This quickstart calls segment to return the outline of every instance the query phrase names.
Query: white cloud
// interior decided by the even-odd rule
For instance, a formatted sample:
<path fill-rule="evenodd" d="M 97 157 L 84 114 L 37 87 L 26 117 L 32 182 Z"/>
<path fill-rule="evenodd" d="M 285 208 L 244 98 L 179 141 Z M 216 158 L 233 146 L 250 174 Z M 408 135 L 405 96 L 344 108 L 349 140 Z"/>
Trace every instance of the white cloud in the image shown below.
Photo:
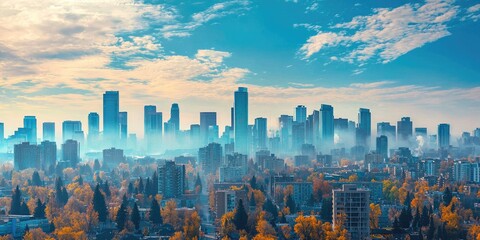
<path fill-rule="evenodd" d="M 480 4 L 476 4 L 468 8 L 466 12 L 467 12 L 466 16 L 465 16 L 461 19 L 464 21 L 468 19 L 470 19 L 475 22 L 479 20 L 480 18 Z"/>
<path fill-rule="evenodd" d="M 340 57 L 341 60 L 349 62 L 364 62 L 371 59 L 376 59 L 381 62 L 386 63 L 394 60 L 402 55 L 407 53 L 428 43 L 433 42 L 450 34 L 447 24 L 458 15 L 459 7 L 454 4 L 453 0 L 428 0 L 422 4 L 406 4 L 396 8 L 390 9 L 384 8 L 374 9 L 374 14 L 366 16 L 359 16 L 355 17 L 349 22 L 334 25 L 332 28 L 339 31 L 335 32 L 321 32 L 309 38 L 305 44 L 300 48 L 299 52 L 306 59 L 317 53 L 324 47 L 331 47 L 340 46 L 345 49 L 351 49 Z"/>

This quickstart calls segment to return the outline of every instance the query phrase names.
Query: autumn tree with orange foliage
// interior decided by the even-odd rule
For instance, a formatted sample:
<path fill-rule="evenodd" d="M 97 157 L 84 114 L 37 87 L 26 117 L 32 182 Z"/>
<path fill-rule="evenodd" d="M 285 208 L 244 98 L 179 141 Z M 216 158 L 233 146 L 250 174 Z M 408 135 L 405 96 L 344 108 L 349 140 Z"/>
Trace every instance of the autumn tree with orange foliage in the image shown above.
<path fill-rule="evenodd" d="M 188 214 L 185 218 L 184 222 L 183 231 L 184 236 L 186 239 L 197 240 L 199 239 L 201 233 L 200 230 L 200 221 L 201 221 L 197 211 L 193 211 L 195 212 Z"/>
<path fill-rule="evenodd" d="M 480 225 L 476 224 L 474 225 L 470 225 L 472 226 L 468 229 L 468 233 L 467 238 L 469 240 L 480 240 Z"/>
<path fill-rule="evenodd" d="M 163 217 L 163 222 L 166 223 L 171 224 L 176 230 L 180 230 L 181 229 L 179 215 L 178 217 L 178 213 L 176 210 L 176 206 L 177 208 L 176 202 L 173 200 L 171 200 L 167 202 L 165 208 L 161 211 L 162 219 Z"/>
<path fill-rule="evenodd" d="M 41 228 L 36 228 L 28 231 L 23 237 L 24 240 L 41 240 L 39 239 L 46 240 L 53 240 L 54 238 L 44 232 L 43 232 Z"/>
<path fill-rule="evenodd" d="M 299 239 L 304 240 L 315 240 L 322 239 L 322 222 L 318 220 L 315 216 L 311 215 L 312 216 L 305 216 L 301 214 L 295 220 L 294 231 L 297 235 Z"/>
<path fill-rule="evenodd" d="M 369 213 L 370 221 L 370 227 L 371 229 L 375 229 L 379 228 L 379 216 L 382 214 L 381 209 L 379 204 L 370 203 L 370 215 Z"/>
<path fill-rule="evenodd" d="M 277 234 L 275 230 L 269 222 L 265 219 L 265 216 L 266 212 L 262 210 L 258 216 L 258 220 L 257 223 L 256 230 L 258 233 L 254 238 L 254 240 L 261 240 L 272 239 L 274 240 L 278 238 L 276 236 Z"/>

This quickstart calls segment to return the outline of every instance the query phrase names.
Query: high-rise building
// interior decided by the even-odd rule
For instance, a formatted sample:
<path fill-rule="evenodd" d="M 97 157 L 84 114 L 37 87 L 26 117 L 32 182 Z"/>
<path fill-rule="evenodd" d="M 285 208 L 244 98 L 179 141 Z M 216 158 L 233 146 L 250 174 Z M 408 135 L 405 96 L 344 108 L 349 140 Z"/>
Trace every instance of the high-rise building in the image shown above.
<path fill-rule="evenodd" d="M 14 169 L 18 171 L 30 168 L 40 169 L 40 153 L 39 148 L 38 146 L 34 144 L 30 144 L 29 142 L 22 142 L 24 143 L 14 145 Z"/>
<path fill-rule="evenodd" d="M 326 150 L 333 147 L 334 141 L 334 110 L 332 106 L 330 105 L 322 104 L 321 106 L 320 113 L 321 117 L 320 118 L 320 124 L 321 144 L 322 148 L 320 149 Z"/>
<path fill-rule="evenodd" d="M 368 149 L 370 145 L 371 139 L 371 113 L 369 109 L 361 108 L 359 109 L 358 118 L 358 122 L 357 137 L 356 135 L 357 141 L 357 145 L 362 146 Z"/>
<path fill-rule="evenodd" d="M 186 174 L 185 165 L 178 165 L 173 161 L 165 161 L 164 165 L 158 167 L 158 194 L 162 195 L 164 199 L 177 198 L 181 197 L 186 189 Z"/>
<path fill-rule="evenodd" d="M 0 122 L 0 142 L 4 140 L 5 139 L 4 130 L 4 123 L 2 122 Z"/>
<path fill-rule="evenodd" d="M 63 162 L 67 162 L 69 166 L 75 168 L 80 160 L 80 146 L 79 142 L 76 141 L 71 139 L 67 139 L 62 145 L 62 160 Z"/>
<path fill-rule="evenodd" d="M 202 143 L 203 144 L 208 144 L 209 142 L 208 143 L 209 136 L 213 135 L 214 134 L 209 131 L 213 131 L 217 125 L 217 113 L 215 112 L 200 112 L 200 135 Z M 217 128 L 217 133 L 218 131 L 218 126 Z"/>
<path fill-rule="evenodd" d="M 267 147 L 267 119 L 265 118 L 256 118 L 255 120 L 254 131 L 255 145 L 256 149 L 266 149 Z"/>
<path fill-rule="evenodd" d="M 90 149 L 96 148 L 98 147 L 99 139 L 99 134 L 100 130 L 99 126 L 100 126 L 99 118 L 99 114 L 95 112 L 91 112 L 88 116 L 88 135 L 87 140 L 89 148 Z"/>
<path fill-rule="evenodd" d="M 198 152 L 198 159 L 199 163 L 202 167 L 203 172 L 206 174 L 210 173 L 215 174 L 217 170 L 221 165 L 223 161 L 223 150 L 221 145 L 217 143 L 209 143 L 206 147 L 200 148 Z"/>
<path fill-rule="evenodd" d="M 175 136 L 176 135 L 177 135 L 180 129 L 180 111 L 179 106 L 177 103 L 173 103 L 171 107 L 169 125 L 173 128 Z"/>
<path fill-rule="evenodd" d="M 348 119 L 342 118 L 335 118 L 334 121 L 334 132 L 336 133 L 341 131 L 345 131 L 345 133 L 348 129 Z"/>
<path fill-rule="evenodd" d="M 388 157 L 388 137 L 384 135 L 382 135 L 376 138 L 376 152 L 381 155 L 383 159 L 387 159 Z"/>
<path fill-rule="evenodd" d="M 25 116 L 24 119 L 24 128 L 29 129 L 29 131 L 27 131 L 27 141 L 33 144 L 36 144 L 37 140 L 37 120 L 35 116 Z"/>
<path fill-rule="evenodd" d="M 365 189 L 359 189 L 355 184 L 344 184 L 341 189 L 333 189 L 333 225 L 334 229 L 338 224 L 343 224 L 343 225 L 350 235 L 350 239 L 355 240 L 369 239 L 370 235 L 370 220 L 369 216 L 370 212 L 369 201 L 370 191 Z M 346 214 L 346 219 L 344 222 L 340 219 L 342 214 Z"/>
<path fill-rule="evenodd" d="M 42 141 L 39 147 L 40 155 L 40 165 L 41 169 L 47 172 L 53 173 L 54 172 L 57 160 L 57 150 L 56 143 L 51 141 L 45 140 L 46 141 Z"/>
<path fill-rule="evenodd" d="M 295 109 L 295 121 L 298 123 L 304 123 L 306 122 L 307 114 L 306 115 L 307 110 L 305 106 L 303 105 L 298 105 Z"/>
<path fill-rule="evenodd" d="M 248 97 L 248 93 L 247 88 L 243 87 L 239 87 L 237 91 L 235 91 L 234 96 L 234 110 L 235 128 L 234 126 L 235 147 L 236 151 L 243 154 L 248 154 Z"/>
<path fill-rule="evenodd" d="M 150 105 L 146 105 L 148 106 L 144 106 L 144 137 L 147 150 L 148 153 L 158 153 L 162 143 L 163 125 L 163 116 L 162 112 L 156 112 L 156 106 Z"/>
<path fill-rule="evenodd" d="M 292 141 L 293 121 L 293 116 L 285 115 L 281 115 L 279 118 L 279 122 L 280 144 L 283 151 L 290 151 L 292 147 Z"/>
<path fill-rule="evenodd" d="M 115 168 L 121 163 L 125 162 L 126 158 L 125 160 L 124 152 L 122 149 L 110 148 L 109 149 L 105 149 L 102 151 L 103 155 L 103 166 L 105 166 L 109 169 L 111 169 Z"/>
<path fill-rule="evenodd" d="M 423 127 L 417 127 L 419 128 L 415 128 L 415 136 L 421 136 L 425 138 L 428 135 L 427 128 Z"/>
<path fill-rule="evenodd" d="M 82 130 L 82 123 L 79 121 L 75 121 L 67 120 L 62 123 L 62 142 L 65 142 L 70 139 L 75 139 L 75 136 L 77 132 L 81 132 Z"/>
<path fill-rule="evenodd" d="M 106 91 L 103 95 L 103 142 L 109 147 L 115 146 L 118 144 L 119 134 L 119 91 Z"/>
<path fill-rule="evenodd" d="M 119 112 L 119 119 L 120 135 L 120 139 L 121 147 L 125 148 L 127 143 L 128 137 L 128 113 L 126 112 Z"/>
<path fill-rule="evenodd" d="M 45 122 L 42 124 L 43 132 L 43 141 L 46 141 L 55 142 L 55 123 L 53 122 Z"/>
<path fill-rule="evenodd" d="M 440 149 L 444 149 L 449 147 L 450 145 L 450 125 L 445 123 L 443 123 L 438 125 L 438 146 Z"/>
<path fill-rule="evenodd" d="M 193 147 L 198 147 L 201 141 L 201 129 L 199 124 L 191 124 L 190 127 L 190 136 L 189 134 L 190 141 L 190 145 Z"/>
<path fill-rule="evenodd" d="M 397 123 L 397 139 L 399 146 L 403 147 L 407 147 L 409 146 L 409 142 L 412 136 L 413 126 L 413 124 L 409 117 L 402 117 L 400 122 L 399 120 Z"/>

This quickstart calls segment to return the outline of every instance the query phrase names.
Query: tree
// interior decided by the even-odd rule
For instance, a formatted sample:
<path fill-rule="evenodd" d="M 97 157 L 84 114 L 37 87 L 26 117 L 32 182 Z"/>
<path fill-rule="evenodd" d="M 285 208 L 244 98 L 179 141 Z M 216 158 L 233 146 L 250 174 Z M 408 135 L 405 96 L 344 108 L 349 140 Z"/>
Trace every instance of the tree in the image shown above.
<path fill-rule="evenodd" d="M 410 192 L 408 191 L 405 199 L 403 205 L 406 206 L 410 206 L 412 199 Z"/>
<path fill-rule="evenodd" d="M 136 230 L 140 229 L 139 228 L 140 222 L 141 219 L 140 218 L 139 210 L 137 204 L 138 203 L 134 203 L 134 206 L 132 210 L 131 217 L 131 221 L 132 221 L 134 225 Z"/>
<path fill-rule="evenodd" d="M 152 191 L 152 184 L 149 177 L 147 177 L 145 185 L 145 193 L 146 197 L 150 197 L 152 194 L 151 189 Z"/>
<path fill-rule="evenodd" d="M 267 199 L 264 204 L 262 209 L 269 213 L 273 216 L 273 221 L 275 222 L 277 220 L 278 216 L 278 210 L 276 206 L 274 205 L 270 199 Z"/>
<path fill-rule="evenodd" d="M 429 222 L 429 211 L 427 207 L 427 206 L 424 205 L 423 207 L 421 216 L 420 221 L 420 226 L 423 227 L 428 226 Z"/>
<path fill-rule="evenodd" d="M 13 215 L 17 215 L 21 214 L 21 192 L 18 185 L 17 185 L 16 189 L 12 192 L 12 198 L 10 210 L 10 214 Z"/>
<path fill-rule="evenodd" d="M 140 176 L 138 183 L 138 190 L 140 194 L 144 194 L 144 185 L 143 180 Z"/>
<path fill-rule="evenodd" d="M 23 238 L 25 240 L 37 240 L 41 239 L 46 240 L 54 240 L 49 235 L 44 232 L 43 232 L 41 228 L 37 228 L 27 231 Z"/>
<path fill-rule="evenodd" d="M 86 222 L 86 232 L 90 232 L 91 229 L 97 226 L 99 221 L 98 217 L 98 213 L 94 210 L 93 205 L 93 204 L 89 203 L 86 212 L 85 220 Z"/>
<path fill-rule="evenodd" d="M 430 214 L 430 219 L 429 226 L 427 234 L 427 238 L 428 240 L 432 240 L 434 239 L 435 229 L 436 229 L 435 226 L 433 218 L 433 213 L 431 216 Z"/>
<path fill-rule="evenodd" d="M 249 206 L 252 207 L 256 207 L 256 203 L 253 191 L 252 190 L 250 197 L 249 202 L 250 200 Z"/>
<path fill-rule="evenodd" d="M 43 186 L 43 184 L 40 176 L 38 172 L 36 171 L 34 171 L 32 175 L 31 185 L 34 186 Z"/>
<path fill-rule="evenodd" d="M 418 230 L 418 229 L 420 226 L 420 214 L 418 206 L 416 209 L 415 215 L 413 219 L 412 226 L 414 230 Z"/>
<path fill-rule="evenodd" d="M 409 228 L 412 218 L 411 209 L 409 205 L 407 208 L 403 208 L 399 217 L 399 222 L 401 227 L 404 228 Z"/>
<path fill-rule="evenodd" d="M 21 208 L 21 213 L 19 214 L 24 215 L 30 215 L 30 211 L 27 204 L 25 203 L 27 202 L 22 201 Z"/>
<path fill-rule="evenodd" d="M 449 187 L 447 187 L 444 192 L 443 195 L 443 204 L 447 206 L 449 205 L 452 200 L 453 196 L 451 191 L 450 191 Z"/>
<path fill-rule="evenodd" d="M 235 213 L 233 221 L 235 225 L 237 230 L 246 230 L 246 227 L 248 219 L 248 215 L 246 211 L 245 210 L 242 199 L 241 198 L 238 202 L 234 212 Z"/>
<path fill-rule="evenodd" d="M 379 228 L 379 216 L 382 214 L 381 209 L 379 204 L 370 203 L 370 215 L 369 213 L 370 221 L 370 227 L 371 229 L 375 229 Z"/>
<path fill-rule="evenodd" d="M 123 230 L 126 225 L 127 220 L 128 216 L 126 215 L 128 215 L 126 207 L 126 205 L 122 203 L 120 207 L 117 212 L 115 222 L 116 220 L 117 226 L 117 227 L 119 230 L 119 231 Z"/>
<path fill-rule="evenodd" d="M 152 184 L 152 191 L 151 189 L 152 195 L 154 195 L 155 196 L 158 192 L 158 184 L 155 183 L 158 183 L 158 175 L 156 170 L 153 174 L 152 178 L 152 182 L 155 184 Z"/>
<path fill-rule="evenodd" d="M 252 189 L 257 189 L 257 183 L 255 175 L 254 174 L 250 180 L 250 185 Z"/>
<path fill-rule="evenodd" d="M 102 184 L 102 189 L 105 194 L 105 195 L 108 199 L 111 195 L 110 187 L 107 179 L 103 185 Z"/>
<path fill-rule="evenodd" d="M 257 225 L 256 226 L 256 230 L 258 233 L 255 237 L 254 239 L 276 239 L 276 236 L 277 234 L 275 230 L 272 226 L 265 218 L 265 211 L 261 211 L 258 217 Z"/>
<path fill-rule="evenodd" d="M 156 199 L 154 197 L 152 200 L 150 211 L 150 221 L 154 224 L 163 224 L 163 220 L 161 215 L 160 212 L 160 207 Z"/>
<path fill-rule="evenodd" d="M 40 199 L 37 199 L 37 203 L 35 208 L 34 211 L 34 218 L 37 219 L 44 219 L 45 217 L 45 208 L 46 208 L 45 204 L 42 203 Z"/>
<path fill-rule="evenodd" d="M 286 199 L 285 206 L 289 208 L 291 214 L 295 214 L 296 212 L 296 204 L 291 194 L 289 194 Z"/>
<path fill-rule="evenodd" d="M 177 206 L 175 201 L 173 200 L 171 200 L 167 202 L 165 207 L 161 212 L 164 222 L 165 223 L 167 223 L 173 226 L 176 230 L 180 230 L 181 229 L 180 222 L 180 218 L 179 220 L 177 209 L 176 211 Z"/>
<path fill-rule="evenodd" d="M 198 194 L 202 193 L 202 183 L 199 175 L 197 172 L 197 175 L 195 183 L 195 193 Z"/>
<path fill-rule="evenodd" d="M 480 238 L 480 225 L 476 224 L 473 225 L 472 224 L 468 230 L 468 237 L 467 239 L 475 240 L 479 240 Z"/>
<path fill-rule="evenodd" d="M 98 214 L 98 218 L 100 222 L 105 222 L 107 218 L 108 214 L 108 210 L 106 205 L 105 198 L 103 194 L 100 190 L 100 188 L 99 184 L 97 184 L 94 192 L 93 199 L 93 208 Z"/>
<path fill-rule="evenodd" d="M 301 213 L 295 220 L 294 231 L 297 235 L 299 239 L 304 240 L 313 240 L 322 239 L 322 222 L 318 221 L 313 215 L 309 216 L 303 216 Z"/>
<path fill-rule="evenodd" d="M 221 224 L 220 232 L 221 236 L 227 239 L 230 239 L 230 236 L 234 234 L 236 230 L 235 228 L 234 219 L 234 212 L 231 211 L 226 213 L 222 216 L 220 224 Z"/>
<path fill-rule="evenodd" d="M 322 206 L 320 216 L 321 214 L 321 218 L 323 221 L 332 222 L 333 212 L 333 203 L 332 198 L 324 198 L 322 202 Z"/>
<path fill-rule="evenodd" d="M 187 215 L 189 216 L 186 216 L 184 221 L 183 232 L 185 239 L 199 239 L 200 233 L 200 218 L 197 211 L 192 211 L 194 212 Z"/>

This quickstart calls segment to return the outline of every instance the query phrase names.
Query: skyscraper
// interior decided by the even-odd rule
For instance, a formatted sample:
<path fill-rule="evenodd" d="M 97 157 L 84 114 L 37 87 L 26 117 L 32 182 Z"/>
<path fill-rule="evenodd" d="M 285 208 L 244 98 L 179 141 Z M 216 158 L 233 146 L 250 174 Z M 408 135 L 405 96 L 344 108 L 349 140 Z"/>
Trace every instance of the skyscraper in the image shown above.
<path fill-rule="evenodd" d="M 33 168 L 40 169 L 40 153 L 39 148 L 38 146 L 34 144 L 30 144 L 29 142 L 22 142 L 24 143 L 14 145 L 14 169 L 18 171 L 19 170 L 23 170 L 29 168 Z"/>
<path fill-rule="evenodd" d="M 306 107 L 302 105 L 298 105 L 295 109 L 295 113 L 296 113 L 295 117 L 295 121 L 298 123 L 305 123 L 307 115 L 306 113 L 307 111 Z"/>
<path fill-rule="evenodd" d="M 69 166 L 75 168 L 77 165 L 80 159 L 80 145 L 77 141 L 69 139 L 62 144 L 62 161 L 70 163 L 69 164 Z"/>
<path fill-rule="evenodd" d="M 199 163 L 202 167 L 203 172 L 206 174 L 211 173 L 215 174 L 217 170 L 221 165 L 223 161 L 223 149 L 221 145 L 217 143 L 209 143 L 208 145 L 204 147 L 199 149 L 198 154 L 198 159 Z"/>
<path fill-rule="evenodd" d="M 88 116 L 88 135 L 87 140 L 89 148 L 90 149 L 97 147 L 99 140 L 99 125 L 100 127 L 99 120 L 99 114 L 95 112 L 91 112 Z"/>
<path fill-rule="evenodd" d="M 261 118 L 256 118 L 255 121 L 254 129 L 255 145 L 256 149 L 266 149 L 267 147 L 267 120 L 268 119 L 264 118 L 259 117 Z"/>
<path fill-rule="evenodd" d="M 172 126 L 174 130 L 174 134 L 177 135 L 179 131 L 180 127 L 180 111 L 179 106 L 177 103 L 173 103 L 171 107 L 170 116 L 169 124 Z"/>
<path fill-rule="evenodd" d="M 217 124 L 217 113 L 215 112 L 200 112 L 200 135 L 202 143 L 203 144 L 209 144 L 208 139 L 214 134 L 209 132 L 214 131 Z"/>
<path fill-rule="evenodd" d="M 409 117 L 403 117 L 400 119 L 402 120 L 397 122 L 397 140 L 400 147 L 407 147 L 409 146 L 409 142 L 412 136 L 413 128 L 413 124 Z"/>
<path fill-rule="evenodd" d="M 162 142 L 163 126 L 163 116 L 162 112 L 156 112 L 156 106 L 150 105 L 145 105 L 144 108 L 144 137 L 147 150 L 148 153 L 155 153 L 159 151 Z"/>
<path fill-rule="evenodd" d="M 119 112 L 119 116 L 120 132 L 120 137 L 121 147 L 124 148 L 125 148 L 127 143 L 128 137 L 128 113 L 126 112 Z"/>
<path fill-rule="evenodd" d="M 57 149 L 56 144 L 57 143 L 46 140 L 42 141 L 39 147 L 40 155 L 40 161 L 41 169 L 47 172 L 53 173 L 54 172 L 57 160 Z"/>
<path fill-rule="evenodd" d="M 0 122 L 0 142 L 3 141 L 5 137 L 4 136 L 4 123 L 2 122 Z"/>
<path fill-rule="evenodd" d="M 450 145 L 450 125 L 445 123 L 443 123 L 438 125 L 438 146 L 440 149 L 444 149 L 449 147 Z"/>
<path fill-rule="evenodd" d="M 76 133 L 82 131 L 82 125 L 80 121 L 75 121 L 67 120 L 62 123 L 62 141 L 65 142 L 70 139 L 75 139 L 76 137 Z"/>
<path fill-rule="evenodd" d="M 239 87 L 237 91 L 235 91 L 234 96 L 234 105 L 235 117 L 234 115 L 235 123 L 234 131 L 235 143 L 235 148 L 238 153 L 244 154 L 248 154 L 248 99 L 248 95 L 247 88 L 243 87 Z"/>
<path fill-rule="evenodd" d="M 357 145 L 363 146 L 367 148 L 370 146 L 371 136 L 371 114 L 369 109 L 361 108 L 359 110 L 358 118 Z"/>
<path fill-rule="evenodd" d="M 332 106 L 330 105 L 322 104 L 321 106 L 320 113 L 321 117 L 320 118 L 320 130 L 321 138 L 322 142 L 321 143 L 322 149 L 326 150 L 332 147 L 333 147 L 334 141 L 334 110 Z"/>
<path fill-rule="evenodd" d="M 186 183 L 186 172 L 185 165 L 178 165 L 173 161 L 165 161 L 164 165 L 158 167 L 158 194 L 162 194 L 165 199 L 174 198 L 178 198 L 182 196 L 187 186 Z"/>
<path fill-rule="evenodd" d="M 280 141 L 281 147 L 283 151 L 290 151 L 292 146 L 292 141 L 293 121 L 293 116 L 285 115 L 281 115 L 279 118 L 279 123 Z"/>
<path fill-rule="evenodd" d="M 376 138 L 376 152 L 381 155 L 383 159 L 389 158 L 388 157 L 388 137 L 384 135 L 382 135 Z"/>
<path fill-rule="evenodd" d="M 381 123 L 377 123 L 377 137 L 384 135 L 385 136 L 388 138 L 388 141 L 391 147 L 394 147 L 396 143 L 396 126 L 390 124 L 390 122 L 379 122 Z"/>
<path fill-rule="evenodd" d="M 105 144 L 109 147 L 115 146 L 118 142 L 119 136 L 119 91 L 106 91 L 103 95 L 103 139 Z"/>
<path fill-rule="evenodd" d="M 53 122 L 45 122 L 42 124 L 43 132 L 43 141 L 46 141 L 55 142 L 55 123 Z"/>
<path fill-rule="evenodd" d="M 417 127 L 419 128 L 415 128 L 415 136 L 421 136 L 426 138 L 428 134 L 427 132 L 427 128 L 421 127 Z"/>
<path fill-rule="evenodd" d="M 27 141 L 33 144 L 36 144 L 37 140 L 37 121 L 35 116 L 25 116 L 24 119 L 24 128 L 29 129 L 29 131 L 27 131 Z"/>

